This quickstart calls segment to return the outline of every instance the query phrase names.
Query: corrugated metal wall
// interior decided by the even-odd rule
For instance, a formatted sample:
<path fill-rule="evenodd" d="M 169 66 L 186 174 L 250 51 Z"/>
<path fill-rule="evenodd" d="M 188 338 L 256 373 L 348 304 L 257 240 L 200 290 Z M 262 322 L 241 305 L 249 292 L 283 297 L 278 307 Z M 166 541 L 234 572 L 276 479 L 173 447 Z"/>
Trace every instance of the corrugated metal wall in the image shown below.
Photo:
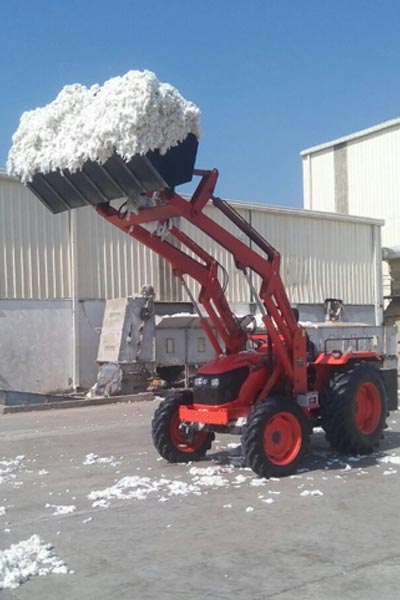
<path fill-rule="evenodd" d="M 216 244 L 203 232 L 185 220 L 182 225 L 182 230 L 199 245 L 207 250 L 226 270 L 228 274 L 229 280 L 227 288 L 227 297 L 231 302 L 242 303 L 248 303 L 251 301 L 249 288 L 241 272 L 236 269 L 234 263 L 232 256 L 225 251 L 222 247 Z M 205 211 L 206 214 L 214 219 L 219 224 L 238 237 L 247 244 L 248 240 L 243 235 L 223 214 L 212 206 L 208 206 Z M 197 296 L 200 287 L 194 281 L 187 278 L 187 282 L 192 292 Z M 250 211 L 245 209 L 238 209 L 238 212 L 248 221 L 250 217 Z M 221 275 L 220 279 L 222 283 Z"/>
<path fill-rule="evenodd" d="M 77 209 L 77 246 L 78 296 L 82 298 L 116 298 L 129 296 L 140 291 L 143 285 L 153 282 L 158 278 L 158 260 L 157 256 L 100 217 L 90 208 Z"/>
<path fill-rule="evenodd" d="M 341 297 L 346 303 L 374 304 L 376 278 L 372 229 L 377 226 L 370 223 L 335 220 L 298 211 L 237 205 L 237 210 L 282 252 L 282 272 L 292 303 L 320 303 L 328 296 Z M 20 184 L 0 176 L 0 261 L 2 272 L 0 276 L 0 298 L 68 298 L 72 295 L 71 250 L 71 212 L 52 216 L 29 191 Z M 98 217 L 91 208 L 82 208 L 76 212 L 77 296 L 81 298 L 114 298 L 138 293 L 144 284 L 152 283 L 156 289 L 158 301 L 179 301 L 187 299 L 167 264 L 153 253 Z M 231 302 L 248 303 L 252 300 L 244 277 L 234 267 L 232 258 L 204 234 L 186 222 L 183 227 L 188 234 L 216 257 L 227 270 L 229 275 L 228 297 Z M 207 207 L 207 212 L 238 236 L 242 235 L 213 207 Z M 191 289 L 196 292 L 196 286 L 191 282 Z"/>
<path fill-rule="evenodd" d="M 290 299 L 294 303 L 321 303 L 327 297 L 339 297 L 347 304 L 374 304 L 375 284 L 374 253 L 371 241 L 371 226 L 360 224 L 289 215 L 274 215 L 273 219 L 265 212 L 259 211 L 252 216 L 260 232 L 276 246 L 280 248 L 282 256 L 281 271 Z"/>
<path fill-rule="evenodd" d="M 348 191 L 349 213 L 354 214 L 386 219 L 382 234 L 383 246 L 395 246 L 400 245 L 400 128 L 379 133 L 360 140 L 349 143 L 347 147 L 348 167 Z"/>
<path fill-rule="evenodd" d="M 323 150 L 303 155 L 304 208 L 334 212 L 338 207 L 335 202 L 335 191 L 342 182 L 336 180 L 344 175 L 338 171 L 335 177 L 334 156 L 339 146 L 345 146 L 347 156 L 346 165 L 347 207 L 348 214 L 386 220 L 382 232 L 382 245 L 387 246 L 400 246 L 400 170 L 399 166 L 400 148 L 400 125 L 396 124 L 373 132 L 338 145 L 333 141 L 331 145 Z"/>
<path fill-rule="evenodd" d="M 318 210 L 330 212 L 335 212 L 335 202 L 334 157 L 332 151 L 322 151 L 317 153 L 303 157 L 302 163 L 303 169 L 303 186 L 304 208 L 310 210 Z"/>
<path fill-rule="evenodd" d="M 266 208 L 260 209 L 238 209 L 239 213 L 253 224 L 262 235 L 281 252 L 281 274 L 292 303 L 322 303 L 326 297 L 338 297 L 348 304 L 374 304 L 376 295 L 376 275 L 372 228 L 371 224 L 334 220 L 319 216 L 270 209 Z M 232 259 L 220 248 L 214 249 L 209 237 L 187 223 L 184 230 L 203 247 L 208 249 L 228 270 L 229 276 L 228 297 L 233 302 L 250 302 L 249 290 L 243 276 L 234 266 Z M 217 220 L 240 238 L 241 233 L 221 215 L 216 215 L 216 208 L 207 208 L 208 213 L 217 216 Z M 198 292 L 198 287 L 191 282 L 191 290 Z M 256 289 L 259 284 L 255 281 Z"/>
<path fill-rule="evenodd" d="M 347 213 L 364 217 L 384 219 L 385 223 L 382 229 L 382 245 L 391 247 L 400 245 L 400 171 L 399 167 L 400 147 L 400 124 L 392 122 L 388 127 L 385 123 L 372 129 L 359 137 L 355 134 L 350 139 L 339 144 L 334 141 L 327 147 L 320 151 L 303 154 L 303 172 L 304 206 L 316 210 L 343 211 Z M 335 153 L 339 147 L 345 147 L 346 169 L 335 169 Z M 383 262 L 383 294 L 389 296 L 391 282 L 387 263 Z M 340 188 L 346 193 L 346 201 L 343 205 L 335 200 L 335 194 Z M 333 179 L 330 173 L 327 179 L 327 164 L 333 165 Z"/>
<path fill-rule="evenodd" d="M 69 215 L 65 213 L 54 216 L 42 206 L 24 186 L 10 179 L 0 177 L 0 298 L 30 298 L 34 299 L 65 298 L 71 296 L 69 232 Z"/>

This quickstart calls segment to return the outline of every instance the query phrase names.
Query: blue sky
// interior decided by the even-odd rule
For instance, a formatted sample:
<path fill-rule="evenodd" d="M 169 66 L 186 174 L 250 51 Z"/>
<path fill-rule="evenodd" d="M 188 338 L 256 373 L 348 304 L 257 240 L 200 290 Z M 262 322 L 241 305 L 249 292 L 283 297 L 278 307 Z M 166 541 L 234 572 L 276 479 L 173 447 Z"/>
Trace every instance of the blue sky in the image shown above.
<path fill-rule="evenodd" d="M 0 104 L 0 166 L 4 166 L 14 130 L 23 111 L 48 103 L 65 84 L 76 82 L 92 84 L 133 69 L 150 69 L 161 79 L 171 83 L 202 108 L 202 136 L 197 165 L 202 168 L 217 167 L 220 171 L 219 194 L 232 199 L 296 206 L 302 205 L 302 187 L 300 150 L 400 115 L 400 1 L 359 0 L 199 0 L 112 0 L 52 0 L 15 0 L 1 3 L 0 46 L 1 85 Z"/>

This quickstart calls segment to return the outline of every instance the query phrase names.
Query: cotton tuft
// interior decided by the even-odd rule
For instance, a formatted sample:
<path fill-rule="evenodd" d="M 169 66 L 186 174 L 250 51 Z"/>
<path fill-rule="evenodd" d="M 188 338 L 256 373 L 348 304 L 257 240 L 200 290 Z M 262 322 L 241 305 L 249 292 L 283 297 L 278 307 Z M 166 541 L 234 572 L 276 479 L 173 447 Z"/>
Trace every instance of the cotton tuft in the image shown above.
<path fill-rule="evenodd" d="M 159 150 L 162 155 L 192 133 L 198 138 L 200 134 L 200 110 L 195 104 L 184 99 L 177 89 L 167 83 L 161 83 L 153 72 L 132 70 L 123 75 L 109 79 L 102 86 L 97 84 L 89 87 L 79 84 L 68 85 L 63 88 L 54 101 L 44 107 L 22 113 L 17 131 L 13 135 L 13 143 L 8 156 L 7 171 L 25 183 L 31 181 L 36 173 L 46 173 L 66 169 L 72 172 L 79 171 L 88 159 L 103 164 L 115 152 L 128 162 L 136 154 L 143 155 L 152 150 Z"/>

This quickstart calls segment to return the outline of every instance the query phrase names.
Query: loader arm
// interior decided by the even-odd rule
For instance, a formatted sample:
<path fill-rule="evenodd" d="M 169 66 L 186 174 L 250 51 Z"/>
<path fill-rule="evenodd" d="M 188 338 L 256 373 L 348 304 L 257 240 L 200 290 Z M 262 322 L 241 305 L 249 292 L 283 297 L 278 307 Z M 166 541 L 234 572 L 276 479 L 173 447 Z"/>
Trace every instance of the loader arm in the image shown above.
<path fill-rule="evenodd" d="M 180 244 L 180 249 L 163 237 L 150 233 L 143 225 L 150 222 L 165 224 L 175 217 L 182 217 L 202 231 L 232 255 L 236 266 L 246 278 L 260 310 L 273 351 L 276 356 L 275 367 L 267 386 L 259 396 L 267 394 L 281 374 L 285 374 L 291 385 L 293 395 L 307 392 L 306 331 L 297 323 L 279 273 L 280 254 L 238 213 L 228 203 L 213 195 L 219 172 L 215 169 L 210 171 L 194 170 L 194 175 L 200 176 L 200 181 L 194 193 L 189 201 L 174 192 L 159 193 L 157 205 L 149 208 L 139 208 L 137 212 L 127 211 L 122 213 L 107 204 L 99 204 L 96 209 L 99 215 L 170 262 L 174 275 L 180 279 L 190 293 L 184 279 L 186 274 L 200 283 L 199 303 L 203 306 L 224 345 L 223 349 L 206 319 L 202 317 L 202 325 L 217 355 L 223 353 L 232 354 L 245 350 L 247 338 L 238 321 L 232 313 L 218 278 L 218 263 L 211 255 L 175 226 L 170 227 L 169 235 Z M 223 214 L 251 240 L 251 247 L 243 242 L 202 211 L 210 200 Z M 254 289 L 249 271 L 253 271 L 262 280 L 259 292 Z M 255 251 L 252 246 L 257 246 L 263 254 Z M 183 251 L 183 246 L 196 258 Z"/>
<path fill-rule="evenodd" d="M 127 144 L 118 127 L 103 139 L 94 140 L 93 161 L 80 152 L 73 162 L 70 153 L 77 139 L 71 123 L 72 144 L 65 139 L 66 153 L 58 154 L 59 136 L 47 136 L 41 148 L 31 148 L 29 137 L 17 146 L 14 168 L 20 177 L 30 175 L 27 186 L 51 212 L 56 213 L 90 205 L 107 221 L 168 261 L 192 302 L 216 355 L 213 359 L 204 361 L 197 371 L 190 389 L 175 391 L 158 405 L 152 420 L 151 433 L 155 447 L 161 456 L 172 464 L 202 460 L 219 433 L 242 435 L 242 451 L 247 463 L 259 477 L 285 476 L 293 473 L 307 450 L 309 435 L 314 427 L 322 425 L 327 440 L 336 451 L 360 455 L 374 452 L 383 434 L 388 409 L 397 409 L 397 369 L 383 368 L 383 357 L 372 350 L 358 350 L 358 338 L 337 338 L 338 346 L 329 352 L 326 347 L 307 364 L 307 337 L 305 329 L 298 324 L 280 275 L 280 253 L 228 203 L 214 194 L 219 171 L 194 169 L 198 147 L 197 126 L 185 121 L 188 116 L 177 99 L 177 109 L 182 118 L 182 132 L 187 130 L 186 138 L 170 144 L 177 137 L 172 119 L 160 120 L 159 129 L 153 129 L 154 121 L 146 132 L 147 119 L 129 121 L 123 95 L 112 99 L 115 116 L 121 110 L 122 124 L 130 122 L 133 144 Z M 266 329 L 257 348 L 246 347 L 252 336 L 231 310 L 226 296 L 227 272 L 206 247 L 195 241 L 197 230 L 207 235 L 212 248 L 216 243 L 231 256 L 237 269 L 247 282 Z M 193 176 L 200 177 L 197 187 L 189 199 L 175 193 L 175 187 L 193 180 Z M 160 147 L 130 156 L 131 148 L 146 148 L 159 138 L 158 131 L 166 137 Z M 147 98 L 141 94 L 136 97 L 142 116 L 147 114 Z M 186 278 L 193 278 L 201 288 L 196 300 Z M 107 106 L 93 106 L 93 114 L 103 114 Z M 109 141 L 114 139 L 125 143 L 112 147 Z M 207 209 L 209 203 L 215 207 L 211 218 Z M 48 160 L 51 147 L 55 153 L 54 160 Z M 187 234 L 184 219 L 192 226 Z M 72 164 L 80 167 L 71 170 L 64 165 Z"/>

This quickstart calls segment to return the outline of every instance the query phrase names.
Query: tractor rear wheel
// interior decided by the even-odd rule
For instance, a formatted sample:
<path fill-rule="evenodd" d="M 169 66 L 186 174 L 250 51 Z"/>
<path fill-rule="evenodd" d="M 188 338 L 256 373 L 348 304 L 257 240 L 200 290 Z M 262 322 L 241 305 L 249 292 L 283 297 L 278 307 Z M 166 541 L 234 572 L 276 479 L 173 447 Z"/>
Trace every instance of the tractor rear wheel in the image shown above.
<path fill-rule="evenodd" d="M 294 400 L 278 396 L 274 396 L 255 406 L 248 419 L 242 438 L 243 451 L 248 464 L 257 475 L 267 478 L 273 476 L 284 476 L 294 473 L 306 449 L 308 438 L 306 423 L 304 414 Z"/>
<path fill-rule="evenodd" d="M 153 442 L 160 455 L 168 461 L 172 463 L 195 461 L 203 457 L 210 448 L 215 437 L 214 433 L 202 430 L 200 431 L 193 430 L 188 432 L 179 420 L 179 406 L 186 405 L 191 403 L 191 396 L 189 391 L 177 394 L 162 401 L 154 414 L 152 422 L 152 434 Z"/>
<path fill-rule="evenodd" d="M 334 373 L 329 382 L 327 391 L 321 398 L 322 425 L 325 431 L 326 438 L 332 447 L 340 452 L 350 454 L 367 454 L 373 451 L 383 436 L 387 411 L 386 390 L 378 369 L 371 365 L 363 363 L 355 365 L 344 371 Z"/>

